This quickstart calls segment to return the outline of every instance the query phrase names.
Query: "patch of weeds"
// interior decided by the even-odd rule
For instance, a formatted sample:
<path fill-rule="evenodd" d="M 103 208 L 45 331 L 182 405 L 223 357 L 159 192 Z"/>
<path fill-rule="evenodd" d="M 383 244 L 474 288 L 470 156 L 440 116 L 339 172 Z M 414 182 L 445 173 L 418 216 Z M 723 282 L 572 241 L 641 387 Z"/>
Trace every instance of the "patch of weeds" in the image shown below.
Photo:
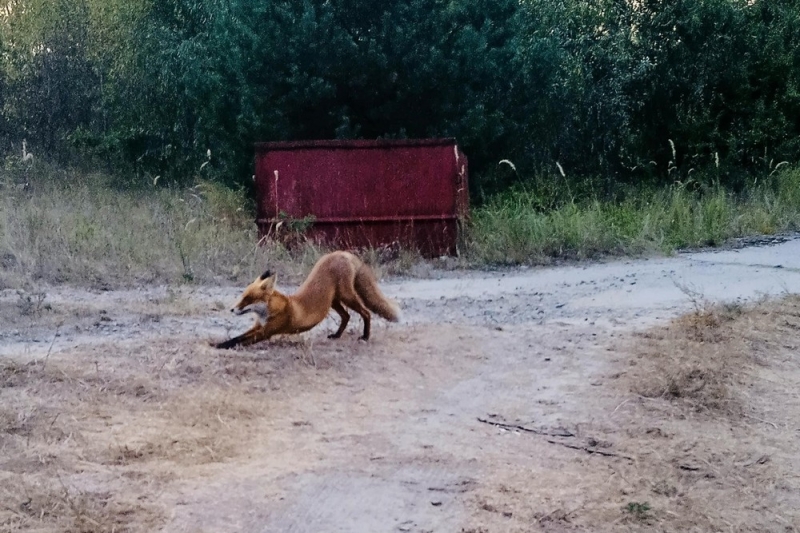
<path fill-rule="evenodd" d="M 263 271 L 264 263 L 279 258 L 287 264 L 292 259 L 279 243 L 269 240 L 258 246 L 258 230 L 253 221 L 253 205 L 244 191 L 204 182 L 199 187 L 183 188 L 164 187 L 117 189 L 106 175 L 53 170 L 36 176 L 37 181 L 30 194 L 0 194 L 0 283 L 15 288 L 27 288 L 25 283 L 40 281 L 107 287 L 138 286 L 143 282 L 209 282 L 224 278 L 241 282 L 248 281 Z"/>
<path fill-rule="evenodd" d="M 664 395 L 674 398 L 696 398 L 709 384 L 713 378 L 708 371 L 698 368 L 691 368 L 678 372 L 668 378 L 668 385 Z M 714 396 L 721 400 L 726 396 L 724 388 L 719 388 L 720 393 Z"/>
<path fill-rule="evenodd" d="M 722 327 L 723 321 L 718 310 L 709 308 L 695 311 L 689 314 L 683 316 L 676 320 L 676 324 L 679 329 L 683 330 L 687 338 L 696 342 L 719 343 L 727 338 Z"/>
<path fill-rule="evenodd" d="M 382 246 L 359 249 L 354 251 L 364 262 L 371 266 L 379 279 L 384 275 L 410 275 L 414 277 L 428 277 L 431 266 L 418 251 L 402 247 L 400 242 L 395 241 Z"/>
<path fill-rule="evenodd" d="M 182 278 L 184 282 L 190 283 L 195 280 L 195 275 L 192 268 L 191 263 L 191 259 L 189 254 L 184 248 L 183 244 L 178 240 L 177 247 L 182 266 Z"/>
<path fill-rule="evenodd" d="M 26 382 L 26 378 L 29 376 L 31 364 L 24 364 L 9 359 L 0 363 L 0 388 L 21 386 Z"/>
<path fill-rule="evenodd" d="M 676 286 L 689 298 L 694 308 L 693 312 L 679 318 L 675 323 L 679 328 L 685 330 L 687 338 L 699 342 L 719 343 L 727 339 L 730 333 L 723 325 L 741 316 L 745 311 L 745 306 L 739 302 L 729 302 L 719 305 L 713 305 L 703 297 L 701 293 L 694 288 L 675 282 Z"/>
<path fill-rule="evenodd" d="M 18 300 L 17 305 L 21 315 L 28 316 L 39 317 L 43 311 L 51 311 L 53 307 L 49 304 L 45 304 L 44 302 L 47 297 L 46 293 L 41 291 L 33 292 L 28 292 L 21 290 L 17 290 Z"/>
<path fill-rule="evenodd" d="M 678 489 L 663 479 L 655 484 L 652 488 L 653 493 L 669 497 L 675 497 L 678 493 Z"/>
<path fill-rule="evenodd" d="M 624 191 L 612 198 L 589 189 L 580 194 L 570 193 L 571 182 L 554 183 L 551 178 L 533 176 L 525 180 L 529 185 L 515 187 L 493 196 L 474 210 L 467 226 L 465 252 L 472 262 L 504 264 L 546 264 L 558 258 L 578 259 L 616 255 L 636 255 L 656 252 L 669 253 L 682 249 L 719 245 L 738 237 L 795 230 L 800 220 L 800 208 L 796 191 L 800 169 L 786 169 L 736 194 L 719 186 L 697 188 L 678 183 L 666 188 L 639 187 Z"/>
<path fill-rule="evenodd" d="M 713 410 L 736 411 L 738 404 L 732 396 L 728 384 L 731 379 L 730 365 L 723 361 L 694 360 L 688 354 L 692 353 L 692 346 L 682 346 L 680 353 L 672 354 L 662 353 L 660 357 L 664 359 L 658 363 L 657 369 L 652 369 L 645 378 L 639 380 L 633 389 L 643 397 L 673 400 L 685 400 L 697 411 Z"/>
<path fill-rule="evenodd" d="M 288 215 L 282 211 L 278 214 L 280 220 L 277 224 L 285 226 L 288 231 L 300 233 L 304 233 L 314 224 L 316 217 L 312 215 L 308 215 L 302 218 L 295 218 Z"/>
<path fill-rule="evenodd" d="M 34 410 L 21 412 L 16 412 L 15 410 L 3 409 L 0 412 L 0 434 L 6 434 L 17 435 L 25 437 L 29 437 L 33 431 L 35 414 Z"/>
<path fill-rule="evenodd" d="M 788 353 L 796 350 L 794 338 L 800 326 L 795 319 L 800 315 L 797 311 L 796 297 L 788 297 L 778 303 L 768 300 L 753 304 L 730 303 L 702 308 L 675 319 L 667 326 L 656 328 L 641 337 L 644 341 L 636 348 L 639 356 L 631 362 L 629 376 L 632 391 L 644 397 L 665 399 L 682 403 L 696 412 L 710 412 L 735 418 L 740 417 L 751 395 L 742 392 L 752 382 L 751 365 L 768 366 Z M 786 334 L 792 336 L 792 341 L 781 340 Z"/>
<path fill-rule="evenodd" d="M 546 514 L 537 513 L 535 517 L 540 526 L 545 527 L 549 524 L 567 524 L 571 522 L 570 517 L 572 513 L 571 511 L 567 511 L 561 508 L 558 508 L 553 511 Z"/>
<path fill-rule="evenodd" d="M 51 483 L 46 486 L 35 484 L 17 487 L 13 491 L 6 487 L 3 491 L 7 501 L 13 501 L 17 510 L 15 524 L 23 529 L 36 525 L 49 525 L 60 531 L 70 531 L 78 533 L 86 533 L 104 531 L 126 531 L 134 524 L 146 524 L 153 527 L 158 519 L 158 515 L 151 509 L 115 498 L 110 492 L 86 492 L 70 487 L 57 474 L 60 490 Z"/>
<path fill-rule="evenodd" d="M 278 215 L 278 219 L 273 226 L 273 238 L 288 249 L 295 249 L 307 241 L 306 234 L 313 225 L 316 219 L 312 214 L 302 218 L 295 218 L 290 216 L 281 210 Z"/>
<path fill-rule="evenodd" d="M 637 520 L 644 521 L 649 520 L 651 517 L 650 512 L 652 509 L 648 502 L 629 502 L 622 510 L 627 513 L 631 516 Z"/>
<path fill-rule="evenodd" d="M 733 320 L 739 317 L 744 313 L 745 309 L 744 305 L 739 302 L 728 302 L 721 305 L 720 313 L 722 317 L 726 320 Z"/>

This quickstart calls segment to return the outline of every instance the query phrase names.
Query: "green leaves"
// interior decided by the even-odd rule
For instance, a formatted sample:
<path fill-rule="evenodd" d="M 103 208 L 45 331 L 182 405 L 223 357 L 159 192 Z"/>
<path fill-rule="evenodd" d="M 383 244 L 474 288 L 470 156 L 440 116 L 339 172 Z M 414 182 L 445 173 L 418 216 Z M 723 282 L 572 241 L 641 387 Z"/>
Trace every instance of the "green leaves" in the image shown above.
<path fill-rule="evenodd" d="M 611 191 L 621 182 L 675 182 L 695 172 L 735 186 L 753 169 L 766 170 L 777 161 L 797 161 L 800 146 L 800 0 L 749 2 L 745 0 L 613 0 L 553 2 L 549 0 L 388 0 L 380 3 L 363 0 L 276 0 L 262 3 L 249 0 L 15 0 L 3 8 L 0 24 L 0 140 L 7 151 L 27 137 L 31 150 L 64 164 L 104 165 L 134 178 L 191 180 L 199 175 L 226 182 L 248 183 L 252 172 L 253 142 L 302 139 L 455 136 L 471 159 L 471 186 L 491 192 L 534 175 L 556 175 L 557 162 L 568 177 L 602 176 L 601 186 Z M 512 176 L 495 169 L 499 159 L 511 159 L 520 171 Z"/>
<path fill-rule="evenodd" d="M 532 84 L 544 73 L 548 91 L 539 90 L 538 114 L 549 117 L 550 133 L 529 122 L 530 136 L 543 140 L 545 147 L 529 154 L 532 159 L 560 158 L 563 165 L 580 174 L 604 174 L 613 182 L 647 179 L 668 182 L 700 168 L 722 168 L 717 174 L 734 186 L 744 170 L 755 169 L 765 150 L 771 157 L 796 160 L 799 154 L 796 140 L 798 132 L 797 113 L 798 66 L 800 5 L 796 0 L 775 3 L 732 0 L 647 0 L 635 3 L 610 0 L 588 3 L 576 1 L 559 4 L 534 0 L 526 4 L 526 35 L 520 58 Z"/>

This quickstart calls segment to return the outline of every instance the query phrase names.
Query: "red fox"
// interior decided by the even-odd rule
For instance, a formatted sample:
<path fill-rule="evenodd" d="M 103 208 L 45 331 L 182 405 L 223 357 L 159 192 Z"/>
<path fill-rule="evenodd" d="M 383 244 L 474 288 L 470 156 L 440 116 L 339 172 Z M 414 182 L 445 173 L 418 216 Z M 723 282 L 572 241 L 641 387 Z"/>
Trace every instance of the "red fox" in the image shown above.
<path fill-rule="evenodd" d="M 252 312 L 257 315 L 256 323 L 249 331 L 213 346 L 226 349 L 239 345 L 248 345 L 268 339 L 274 335 L 300 333 L 309 330 L 321 322 L 328 314 L 331 308 L 341 316 L 339 329 L 328 338 L 340 338 L 348 324 L 350 316 L 345 307 L 349 308 L 361 315 L 364 325 L 363 334 L 360 339 L 366 341 L 370 336 L 370 311 L 392 322 L 397 322 L 401 314 L 397 304 L 387 299 L 380 290 L 371 268 L 354 255 L 343 251 L 335 251 L 320 258 L 305 281 L 294 295 L 284 295 L 275 289 L 276 276 L 268 270 L 247 287 L 239 301 L 230 311 L 238 315 Z"/>

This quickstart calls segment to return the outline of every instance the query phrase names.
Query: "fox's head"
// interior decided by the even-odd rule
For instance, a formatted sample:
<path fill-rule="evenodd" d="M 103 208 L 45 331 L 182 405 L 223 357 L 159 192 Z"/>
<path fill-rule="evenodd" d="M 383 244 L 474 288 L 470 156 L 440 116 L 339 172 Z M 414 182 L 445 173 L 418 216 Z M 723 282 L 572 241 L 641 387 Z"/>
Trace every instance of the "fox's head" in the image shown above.
<path fill-rule="evenodd" d="M 239 301 L 231 310 L 235 315 L 242 315 L 248 313 L 253 313 L 257 314 L 261 322 L 265 323 L 269 317 L 269 301 L 275 290 L 276 275 L 271 273 L 268 269 L 245 289 Z"/>

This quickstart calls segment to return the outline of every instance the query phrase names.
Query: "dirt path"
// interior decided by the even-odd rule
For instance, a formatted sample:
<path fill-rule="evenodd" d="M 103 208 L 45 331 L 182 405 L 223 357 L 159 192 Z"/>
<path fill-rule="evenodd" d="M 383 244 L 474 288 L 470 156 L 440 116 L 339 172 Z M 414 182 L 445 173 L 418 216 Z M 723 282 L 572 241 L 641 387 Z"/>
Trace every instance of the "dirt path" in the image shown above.
<path fill-rule="evenodd" d="M 655 498 L 633 479 L 643 444 L 669 425 L 632 420 L 631 401 L 614 382 L 621 376 L 631 332 L 665 322 L 702 301 L 752 300 L 763 294 L 800 293 L 800 239 L 773 246 L 561 268 L 476 273 L 433 272 L 434 279 L 385 282 L 385 292 L 401 302 L 405 322 L 398 326 L 379 323 L 368 346 L 355 342 L 356 320 L 342 342 L 325 340 L 323 332 L 334 327 L 331 319 L 303 341 L 266 345 L 234 354 L 221 366 L 219 354 L 204 345 L 206 338 L 220 338 L 248 326 L 248 320 L 228 316 L 223 310 L 238 295 L 239 287 L 212 287 L 93 293 L 63 288 L 48 289 L 44 302 L 51 310 L 27 309 L 36 320 L 17 318 L 0 331 L 0 355 L 19 360 L 41 360 L 48 352 L 55 362 L 94 350 L 94 364 L 115 350 L 139 357 L 138 350 L 156 350 L 146 358 L 146 369 L 175 369 L 170 376 L 213 375 L 212 385 L 248 407 L 245 416 L 216 411 L 214 432 L 229 433 L 231 452 L 216 460 L 217 445 L 207 444 L 213 460 L 183 462 L 174 456 L 154 467 L 145 463 L 123 466 L 147 478 L 157 471 L 170 479 L 142 490 L 146 500 L 165 510 L 164 531 L 209 532 L 305 532 L 605 530 L 644 527 L 646 523 L 621 521 L 620 507 Z M 114 446 L 142 447 L 141 418 L 110 423 Z M 38 304 L 8 290 L 0 298 L 7 311 Z M 765 527 L 797 527 L 797 516 L 775 511 L 777 518 L 764 521 Z M 250 369 L 231 381 L 232 364 Z M 236 384 L 247 383 L 246 395 L 233 397 Z M 159 377 L 166 391 L 178 390 L 171 379 Z"/>

